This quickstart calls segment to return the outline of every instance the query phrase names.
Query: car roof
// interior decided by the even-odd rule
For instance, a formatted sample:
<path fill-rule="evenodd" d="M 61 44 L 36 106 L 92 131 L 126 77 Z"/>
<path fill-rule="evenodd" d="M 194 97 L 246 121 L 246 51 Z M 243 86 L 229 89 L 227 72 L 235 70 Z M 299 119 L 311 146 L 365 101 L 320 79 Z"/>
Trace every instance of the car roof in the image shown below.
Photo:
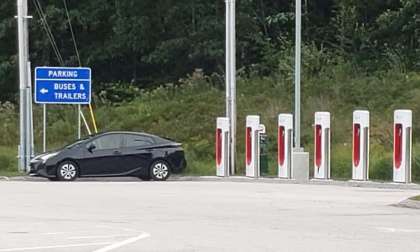
<path fill-rule="evenodd" d="M 140 135 L 152 137 L 158 137 L 158 136 L 151 134 L 143 132 L 126 131 L 105 131 L 107 132 L 102 132 L 92 135 L 93 136 L 105 135 L 110 134 L 129 134 Z"/>
<path fill-rule="evenodd" d="M 155 135 L 148 133 L 143 132 L 125 131 L 105 131 L 107 132 L 102 132 L 95 134 L 90 135 L 90 139 L 96 137 L 102 136 L 110 134 L 128 134 L 145 136 L 153 138 L 158 141 L 164 142 L 168 142 L 177 143 L 175 140 L 165 137 L 163 137 Z"/>
<path fill-rule="evenodd" d="M 113 134 L 129 134 L 134 135 L 145 136 L 153 138 L 157 143 L 176 143 L 178 144 L 179 143 L 171 139 L 164 137 L 162 137 L 148 133 L 141 132 L 127 131 L 105 131 L 103 132 L 95 133 L 90 135 L 85 138 L 80 139 L 77 141 L 81 141 L 86 142 L 91 141 L 99 137 L 108 135 Z M 76 142 L 69 145 L 73 145 L 78 142 Z"/>

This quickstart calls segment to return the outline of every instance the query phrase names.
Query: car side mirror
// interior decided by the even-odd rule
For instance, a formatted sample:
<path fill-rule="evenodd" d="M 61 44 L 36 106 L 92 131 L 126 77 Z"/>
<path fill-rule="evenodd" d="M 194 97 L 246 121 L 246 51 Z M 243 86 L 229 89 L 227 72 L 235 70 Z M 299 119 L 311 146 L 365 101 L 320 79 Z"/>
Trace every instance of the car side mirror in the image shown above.
<path fill-rule="evenodd" d="M 90 143 L 87 148 L 88 151 L 91 152 L 95 149 L 96 149 L 96 146 L 92 143 Z"/>

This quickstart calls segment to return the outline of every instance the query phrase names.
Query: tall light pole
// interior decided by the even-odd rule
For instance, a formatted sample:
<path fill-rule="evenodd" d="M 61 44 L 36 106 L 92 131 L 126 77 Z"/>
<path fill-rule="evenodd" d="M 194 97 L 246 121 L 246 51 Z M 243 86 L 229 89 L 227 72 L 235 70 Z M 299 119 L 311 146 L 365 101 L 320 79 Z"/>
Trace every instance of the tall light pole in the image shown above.
<path fill-rule="evenodd" d="M 19 157 L 19 170 L 24 171 L 28 168 L 31 154 L 32 152 L 31 136 L 32 134 L 30 129 L 31 121 L 31 115 L 30 111 L 31 105 L 30 77 L 29 60 L 28 25 L 28 19 L 31 18 L 28 14 L 28 9 L 27 0 L 17 0 L 17 12 L 18 34 L 19 74 L 20 110 L 20 130 Z"/>
<path fill-rule="evenodd" d="M 294 116 L 295 118 L 294 128 L 295 136 L 294 143 L 293 160 L 292 165 L 293 163 L 293 179 L 300 181 L 307 181 L 309 178 L 309 153 L 304 151 L 304 149 L 301 144 L 301 43 L 301 0 L 296 0 L 295 9 L 296 7 L 295 14 L 295 104 L 294 102 L 295 110 Z"/>
<path fill-rule="evenodd" d="M 226 68 L 225 72 L 226 80 L 226 117 L 228 117 L 230 122 L 230 174 L 235 174 L 236 148 L 236 48 L 235 9 L 235 0 L 225 0 L 226 8 Z"/>
<path fill-rule="evenodd" d="M 296 7 L 295 14 L 295 105 L 295 148 L 301 150 L 301 128 L 300 130 L 301 122 L 301 106 L 300 108 L 301 102 L 301 0 L 296 0 L 295 9 Z"/>

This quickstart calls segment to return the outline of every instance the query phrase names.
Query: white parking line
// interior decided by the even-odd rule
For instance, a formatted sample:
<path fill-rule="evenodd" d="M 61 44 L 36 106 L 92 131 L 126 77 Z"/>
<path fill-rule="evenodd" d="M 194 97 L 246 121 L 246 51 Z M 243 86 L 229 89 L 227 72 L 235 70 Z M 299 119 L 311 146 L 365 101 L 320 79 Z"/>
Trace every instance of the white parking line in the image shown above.
<path fill-rule="evenodd" d="M 112 244 L 99 249 L 92 252 L 106 252 L 122 247 L 135 242 L 141 239 L 147 238 L 151 235 L 147 233 L 143 233 L 139 235 L 138 236 L 127 239 L 123 241 Z"/>
<path fill-rule="evenodd" d="M 99 242 L 95 243 L 86 243 L 72 244 L 56 245 L 48 246 L 28 247 L 16 248 L 0 249 L 0 252 L 7 252 L 20 251 L 39 250 L 52 249 L 63 248 L 82 247 L 95 246 L 102 245 L 106 245 L 111 243 L 109 242 Z"/>
<path fill-rule="evenodd" d="M 89 239 L 106 238 L 110 238 L 125 237 L 129 237 L 133 235 L 134 234 L 116 234 L 114 235 L 105 235 L 89 236 L 77 236 L 67 237 L 67 239 Z"/>
<path fill-rule="evenodd" d="M 377 230 L 384 232 L 395 233 L 395 232 L 404 233 L 420 233 L 420 229 L 404 229 L 388 227 L 377 227 Z"/>
<path fill-rule="evenodd" d="M 40 233 L 40 235 L 55 235 L 60 234 L 64 234 L 67 232 L 48 232 L 46 233 Z"/>

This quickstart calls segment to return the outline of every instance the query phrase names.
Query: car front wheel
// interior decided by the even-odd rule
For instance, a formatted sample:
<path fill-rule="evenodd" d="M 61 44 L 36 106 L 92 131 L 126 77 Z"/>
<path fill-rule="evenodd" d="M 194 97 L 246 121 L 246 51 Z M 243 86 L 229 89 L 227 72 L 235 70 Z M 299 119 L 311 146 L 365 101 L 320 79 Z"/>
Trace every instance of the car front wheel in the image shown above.
<path fill-rule="evenodd" d="M 170 175 L 170 167 L 168 163 L 162 160 L 157 160 L 159 161 L 155 161 L 151 166 L 150 171 L 150 175 L 153 180 L 158 181 L 163 181 L 167 180 Z"/>
<path fill-rule="evenodd" d="M 57 178 L 62 181 L 72 181 L 76 179 L 78 175 L 78 170 L 77 166 L 74 162 L 70 161 L 65 161 L 59 164 L 57 171 Z"/>

